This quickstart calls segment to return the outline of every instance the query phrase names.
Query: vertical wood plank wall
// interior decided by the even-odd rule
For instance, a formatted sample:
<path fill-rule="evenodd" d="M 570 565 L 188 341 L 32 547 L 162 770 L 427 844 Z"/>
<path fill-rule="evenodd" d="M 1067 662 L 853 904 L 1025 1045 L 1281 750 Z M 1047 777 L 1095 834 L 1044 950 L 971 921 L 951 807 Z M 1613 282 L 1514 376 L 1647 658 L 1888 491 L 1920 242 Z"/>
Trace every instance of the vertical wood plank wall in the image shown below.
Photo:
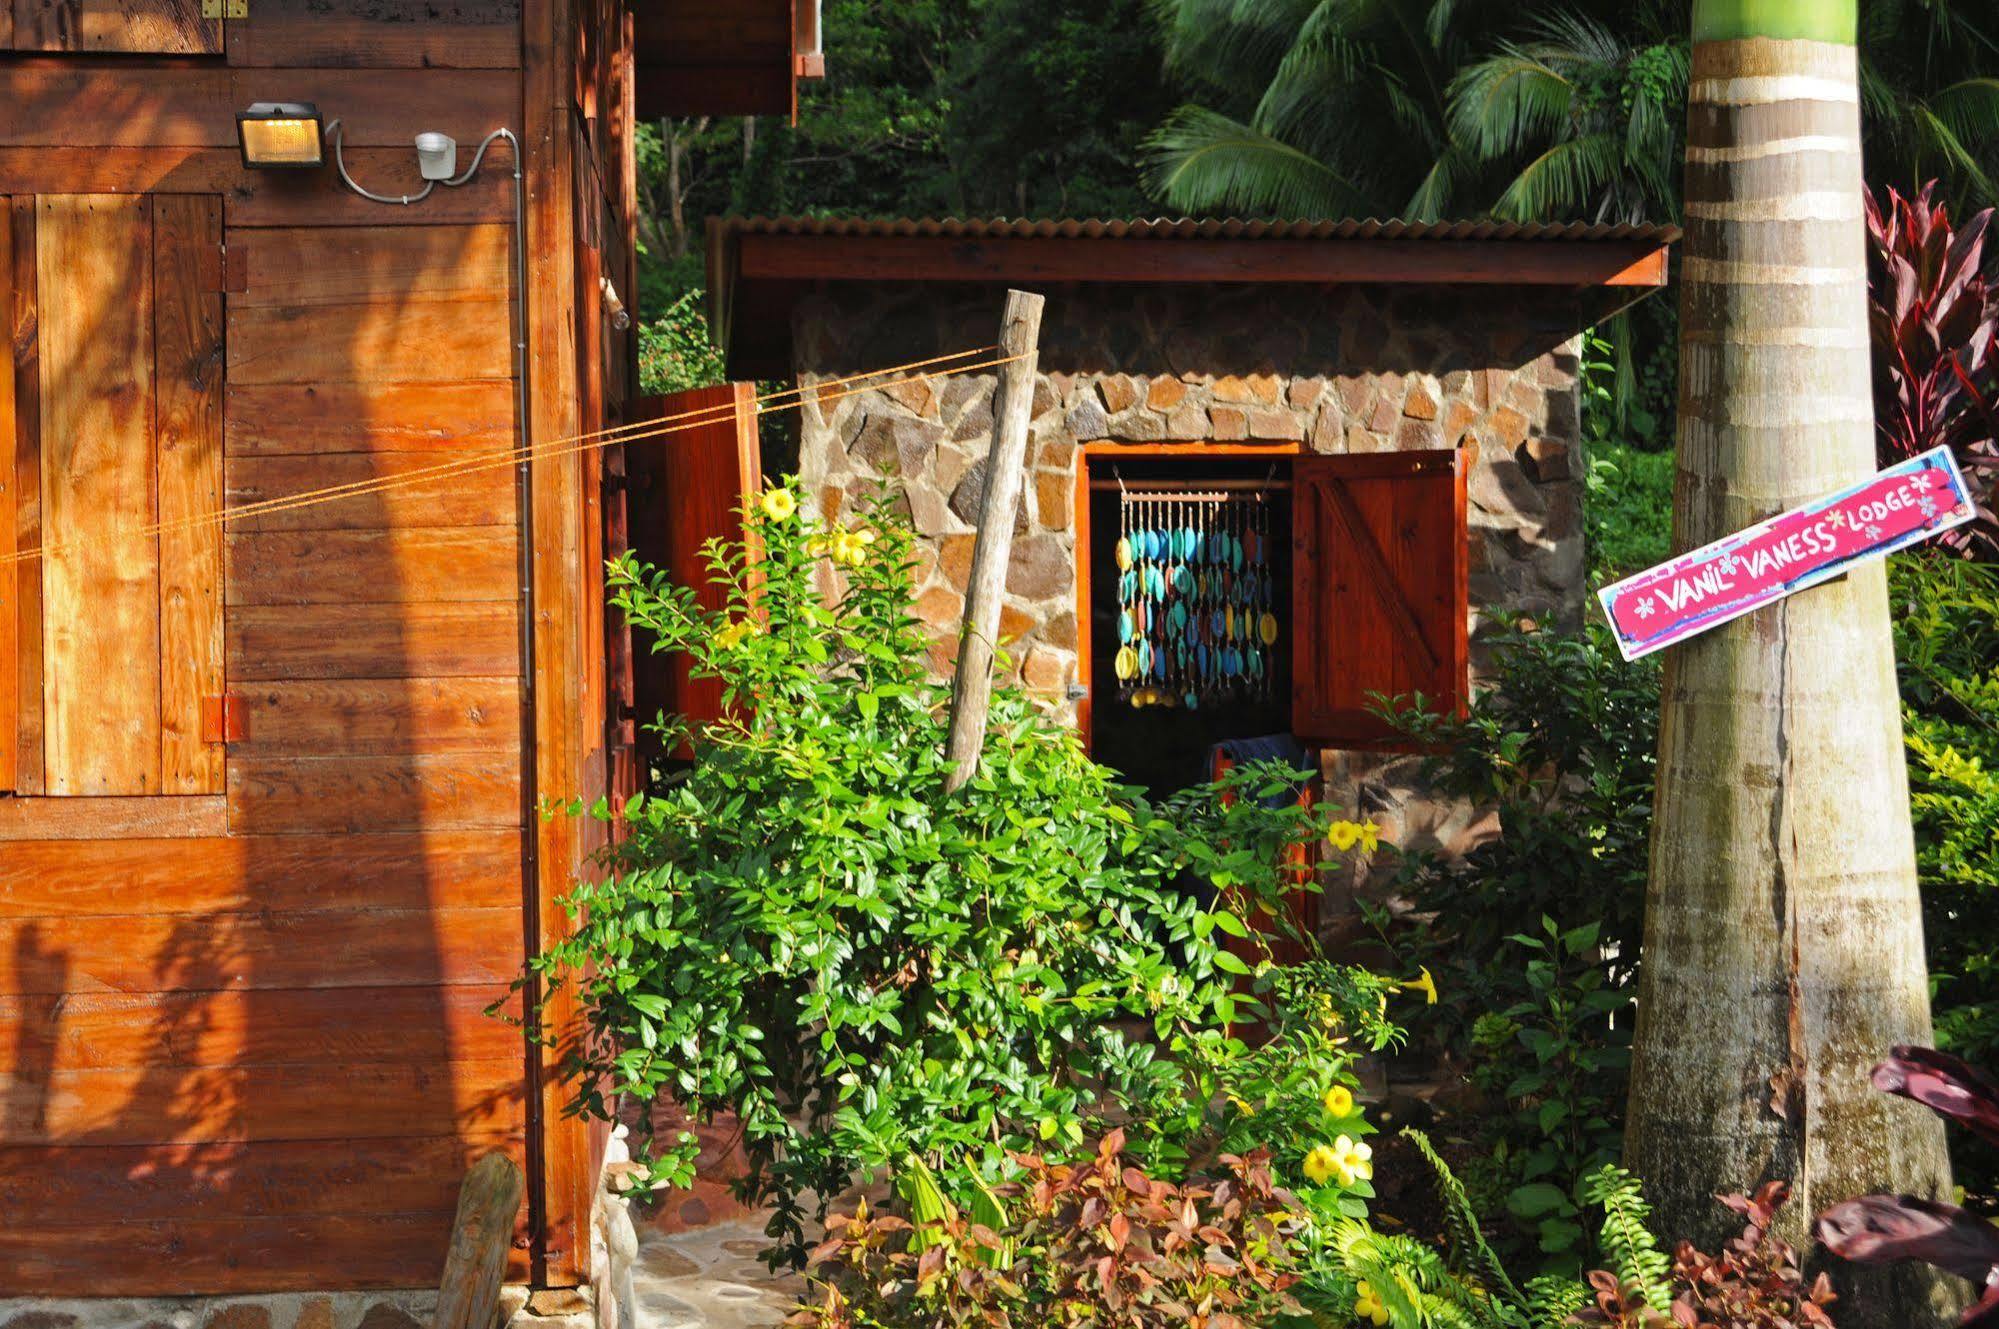
<path fill-rule="evenodd" d="M 526 761 L 542 796 L 578 794 L 605 727 L 574 700 L 601 640 L 586 639 L 581 610 L 595 592 L 582 461 L 535 463 L 537 729 L 524 733 L 519 496 L 511 466 L 233 523 L 222 546 L 224 687 L 242 700 L 244 736 L 227 747 L 222 798 L 78 799 L 0 779 L 0 815 L 0 1215 L 0 1291 L 122 1295 L 427 1285 L 440 1272 L 457 1184 L 473 1157 L 502 1148 L 529 1163 L 545 1238 L 521 1236 L 511 1277 L 576 1282 L 586 1255 L 589 1142 L 574 1122 L 543 1123 L 562 1098 L 513 1029 L 481 1012 L 505 996 L 528 943 L 545 940 L 583 847 L 574 827 L 524 818 Z M 384 476 L 515 443 L 511 163 L 497 146 L 476 183 L 407 208 L 371 205 L 340 190 L 330 169 L 300 176 L 241 169 L 233 113 L 253 100 L 311 100 L 345 123 L 349 169 L 378 192 L 411 188 L 415 132 L 442 129 L 468 149 L 493 127 L 511 125 L 529 147 L 534 436 L 547 441 L 596 427 L 627 388 L 622 376 L 599 387 L 593 416 L 579 415 L 574 197 L 581 157 L 599 197 L 628 189 L 603 122 L 582 116 L 577 88 L 609 75 L 609 59 L 581 69 L 566 0 L 472 0 L 440 12 L 415 0 L 258 0 L 251 20 L 224 24 L 223 55 L 193 62 L 36 55 L 0 63 L 0 188 L 16 250 L 40 194 L 116 194 L 157 209 L 186 194 L 221 200 L 226 373 L 220 401 L 175 399 L 176 420 L 220 410 L 225 498 L 231 505 Z M 49 275 L 12 265 L 0 290 L 15 318 L 23 279 L 41 278 L 42 329 L 16 352 L 49 354 Z M 37 540 L 35 496 L 10 486 L 0 545 Z M 64 621 L 108 634 L 113 610 L 85 587 Z M 631 300 L 629 239 L 602 260 Z M 136 446 L 171 445 L 175 423 L 162 418 Z M 180 767 L 215 757 L 178 737 Z M 42 665 L 16 650 L 13 685 Z M 629 357 L 622 337 L 600 350 L 600 363 Z M 48 741 L 24 729 L 0 750 Z"/>

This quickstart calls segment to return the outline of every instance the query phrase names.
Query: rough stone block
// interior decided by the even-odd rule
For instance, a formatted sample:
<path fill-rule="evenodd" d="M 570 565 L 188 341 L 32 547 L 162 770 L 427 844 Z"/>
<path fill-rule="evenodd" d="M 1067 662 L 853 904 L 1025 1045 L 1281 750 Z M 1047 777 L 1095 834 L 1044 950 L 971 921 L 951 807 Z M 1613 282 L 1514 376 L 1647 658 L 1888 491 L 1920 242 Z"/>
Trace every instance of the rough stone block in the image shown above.
<path fill-rule="evenodd" d="M 1003 597 L 999 625 L 999 635 L 1003 641 L 1018 641 L 1035 628 L 1038 621 L 1035 616 Z"/>
<path fill-rule="evenodd" d="M 1067 414 L 1066 424 L 1069 434 L 1079 441 L 1102 439 L 1108 436 L 1110 427 L 1109 418 L 1102 405 L 1093 394 L 1085 394 Z"/>
<path fill-rule="evenodd" d="M 880 391 L 918 417 L 935 418 L 938 413 L 938 396 L 932 380 L 921 378 L 911 378 L 884 384 Z"/>
<path fill-rule="evenodd" d="M 1515 456 L 1525 473 L 1538 483 L 1544 484 L 1571 478 L 1571 450 L 1567 444 L 1550 438 L 1537 436 L 1526 440 L 1516 449 Z"/>
<path fill-rule="evenodd" d="M 1140 396 L 1139 388 L 1130 375 L 1120 374 L 1102 376 L 1097 380 L 1096 387 L 1107 411 L 1114 416 L 1138 404 Z"/>
<path fill-rule="evenodd" d="M 387 1302 L 378 1302 L 368 1308 L 355 1329 L 426 1329 L 422 1322 L 401 1307 Z M 538 1292 L 530 1297 L 528 1309 L 537 1314 L 551 1313 L 536 1309 L 535 1298 L 546 1294 Z"/>
<path fill-rule="evenodd" d="M 1329 454 L 1345 451 L 1346 437 L 1345 424 L 1336 401 L 1328 400 L 1321 410 L 1310 435 L 1312 448 L 1316 452 Z"/>
<path fill-rule="evenodd" d="M 1209 412 L 1199 405 L 1189 402 L 1168 414 L 1165 420 L 1165 430 L 1168 437 L 1174 440 L 1198 441 L 1208 437 L 1211 427 Z"/>
<path fill-rule="evenodd" d="M 952 535 L 942 538 L 939 548 L 937 567 L 948 583 L 962 590 L 969 586 L 969 575 L 976 537 L 969 535 Z"/>
<path fill-rule="evenodd" d="M 917 597 L 914 606 L 915 616 L 933 630 L 956 632 L 962 623 L 965 598 L 957 591 L 946 587 L 932 587 Z"/>
<path fill-rule="evenodd" d="M 1071 564 L 1069 540 L 1053 534 L 1037 534 L 1015 539 L 1006 580 L 1007 593 L 1029 600 L 1038 600 L 1073 592 L 1074 574 Z"/>
<path fill-rule="evenodd" d="M 1410 383 L 1403 405 L 1403 414 L 1410 419 L 1425 421 L 1435 420 L 1438 416 L 1440 407 L 1437 398 L 1423 381 L 1417 380 Z"/>
<path fill-rule="evenodd" d="M 1074 480 L 1068 472 L 1036 472 L 1033 478 L 1036 498 L 1036 513 L 1039 524 L 1050 529 L 1065 530 L 1072 524 L 1073 512 Z"/>
<path fill-rule="evenodd" d="M 1525 441 L 1530 423 L 1526 415 L 1511 406 L 1502 405 L 1491 412 L 1487 424 L 1487 433 L 1491 441 L 1507 449 L 1517 448 Z"/>
<path fill-rule="evenodd" d="M 271 1329 L 271 1315 L 268 1307 L 259 1303 L 240 1302 L 221 1307 L 208 1317 L 204 1324 L 204 1329 Z"/>
<path fill-rule="evenodd" d="M 1064 608 L 1049 617 L 1040 630 L 1041 639 L 1054 646 L 1073 651 L 1077 644 L 1077 618 L 1072 608 Z"/>
<path fill-rule="evenodd" d="M 1247 414 L 1241 409 L 1230 406 L 1215 406 L 1210 412 L 1212 439 L 1216 441 L 1240 441 L 1247 438 L 1249 425 Z"/>
<path fill-rule="evenodd" d="M 1367 418 L 1367 427 L 1374 433 L 1386 435 L 1394 429 L 1400 416 L 1398 404 L 1393 395 L 1384 390 L 1382 394 L 1377 400 L 1371 415 Z"/>
<path fill-rule="evenodd" d="M 1037 376 L 1034 383 L 1030 412 L 1032 418 L 1037 418 L 1061 405 L 1062 397 L 1045 376 Z"/>
<path fill-rule="evenodd" d="M 1170 411 L 1181 403 L 1187 396 L 1187 388 L 1185 384 L 1173 376 L 1161 375 L 1152 379 L 1148 387 L 1146 398 L 1147 407 L 1160 411 Z"/>
<path fill-rule="evenodd" d="M 1281 395 L 1281 381 L 1275 373 L 1261 372 L 1247 376 L 1244 381 L 1250 392 L 1252 402 L 1268 405 L 1277 405 Z"/>
<path fill-rule="evenodd" d="M 1395 437 L 1395 449 L 1404 451 L 1437 449 L 1443 447 L 1443 439 L 1436 425 L 1426 420 L 1412 418 L 1403 420 L 1397 429 Z"/>
<path fill-rule="evenodd" d="M 952 492 L 949 502 L 949 510 L 964 522 L 975 527 L 978 523 L 984 501 L 988 466 L 987 459 L 981 458 L 972 464 Z M 1017 536 L 1029 528 L 1024 491 L 1015 511 L 1014 532 Z"/>
<path fill-rule="evenodd" d="M 1036 646 L 1029 650 L 1022 668 L 1022 680 L 1030 690 L 1043 693 L 1058 694 L 1064 691 L 1070 678 L 1070 661 L 1066 653 L 1043 646 Z"/>
<path fill-rule="evenodd" d="M 1125 442 L 1151 442 L 1163 440 L 1166 436 L 1165 422 L 1159 415 L 1143 408 L 1134 408 L 1121 413 L 1110 421 L 1109 437 Z"/>
<path fill-rule="evenodd" d="M 1248 434 L 1251 439 L 1262 441 L 1301 441 L 1305 434 L 1304 423 L 1295 412 L 1280 408 L 1253 408 L 1248 414 Z"/>
<path fill-rule="evenodd" d="M 938 425 L 901 416 L 877 413 L 869 416 L 849 449 L 849 454 L 880 475 L 918 475 L 927 470 L 943 431 Z"/>
<path fill-rule="evenodd" d="M 1257 401 L 1257 396 L 1253 388 L 1241 377 L 1234 375 L 1227 375 L 1215 380 L 1211 389 L 1212 399 L 1217 402 L 1240 405 L 1245 405 Z"/>
<path fill-rule="evenodd" d="M 1287 403 L 1295 409 L 1308 412 L 1317 406 L 1327 387 L 1325 379 L 1313 377 L 1296 379 L 1291 382 L 1286 394 Z"/>
<path fill-rule="evenodd" d="M 1479 412 L 1470 402 L 1462 399 L 1453 399 L 1446 410 L 1441 432 L 1448 445 L 1456 446 L 1475 422 Z"/>
<path fill-rule="evenodd" d="M 1346 414 L 1353 417 L 1363 417 L 1368 414 L 1374 390 L 1371 380 L 1365 376 L 1342 375 L 1335 380 L 1338 396 Z"/>

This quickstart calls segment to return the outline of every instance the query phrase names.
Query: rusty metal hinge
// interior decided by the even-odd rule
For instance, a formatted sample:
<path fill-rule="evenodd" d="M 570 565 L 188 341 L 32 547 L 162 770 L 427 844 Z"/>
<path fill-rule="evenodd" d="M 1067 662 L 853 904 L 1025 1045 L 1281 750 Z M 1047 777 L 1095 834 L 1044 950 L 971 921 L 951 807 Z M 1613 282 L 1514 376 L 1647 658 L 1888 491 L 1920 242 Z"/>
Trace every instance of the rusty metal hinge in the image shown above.
<path fill-rule="evenodd" d="M 206 19 L 247 19 L 249 15 L 249 0 L 201 0 L 201 18 Z"/>
<path fill-rule="evenodd" d="M 228 743 L 241 741 L 245 736 L 245 714 L 241 695 L 231 693 L 203 696 L 202 701 L 202 742 L 207 743 Z"/>

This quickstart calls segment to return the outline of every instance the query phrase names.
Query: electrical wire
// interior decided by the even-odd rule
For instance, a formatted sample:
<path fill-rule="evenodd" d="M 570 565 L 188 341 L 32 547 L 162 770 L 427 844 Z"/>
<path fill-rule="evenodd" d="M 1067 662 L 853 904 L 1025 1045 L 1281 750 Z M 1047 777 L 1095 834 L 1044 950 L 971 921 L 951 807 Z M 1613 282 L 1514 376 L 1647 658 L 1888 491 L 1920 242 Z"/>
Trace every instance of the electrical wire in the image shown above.
<path fill-rule="evenodd" d="M 359 185 L 351 176 L 345 167 L 342 149 L 343 138 L 340 119 L 336 118 L 327 124 L 324 135 L 332 143 L 334 163 L 340 178 L 347 187 L 360 196 L 376 203 L 407 206 L 424 200 L 439 182 L 427 179 L 422 190 L 414 195 L 390 196 L 377 194 Z M 470 174 L 469 170 L 463 178 L 445 182 L 449 184 L 462 184 Z M 481 144 L 482 155 L 486 144 Z M 487 143 L 495 136 L 488 136 Z M 478 163 L 475 158 L 474 170 Z"/>
<path fill-rule="evenodd" d="M 736 413 L 735 403 L 723 403 L 670 416 L 450 461 L 399 475 L 354 482 L 221 509 L 101 537 L 46 545 L 0 555 L 0 566 L 100 546 L 119 540 L 137 539 L 210 525 L 223 526 L 245 519 L 435 482 L 531 461 L 547 461 L 620 444 L 668 436 L 728 420 Z M 920 368 L 999 349 L 991 346 L 949 354 L 760 395 L 754 399 L 758 415 L 804 406 L 806 393 L 822 404 L 866 392 L 1000 366 L 1023 357 L 1015 355 L 956 365 L 877 383 L 869 381 L 907 369 Z"/>

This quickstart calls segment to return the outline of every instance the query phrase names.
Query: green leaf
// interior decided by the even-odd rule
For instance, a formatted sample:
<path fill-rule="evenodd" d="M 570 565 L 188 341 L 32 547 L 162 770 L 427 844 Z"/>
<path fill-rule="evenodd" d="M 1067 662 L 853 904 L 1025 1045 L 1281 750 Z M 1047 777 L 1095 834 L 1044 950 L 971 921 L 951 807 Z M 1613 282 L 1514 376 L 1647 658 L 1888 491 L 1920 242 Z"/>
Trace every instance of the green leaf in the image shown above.
<path fill-rule="evenodd" d="M 1535 1219 L 1571 1204 L 1564 1190 L 1549 1183 L 1537 1182 L 1517 1187 L 1508 1194 L 1506 1203 L 1510 1212 L 1523 1219 Z"/>

